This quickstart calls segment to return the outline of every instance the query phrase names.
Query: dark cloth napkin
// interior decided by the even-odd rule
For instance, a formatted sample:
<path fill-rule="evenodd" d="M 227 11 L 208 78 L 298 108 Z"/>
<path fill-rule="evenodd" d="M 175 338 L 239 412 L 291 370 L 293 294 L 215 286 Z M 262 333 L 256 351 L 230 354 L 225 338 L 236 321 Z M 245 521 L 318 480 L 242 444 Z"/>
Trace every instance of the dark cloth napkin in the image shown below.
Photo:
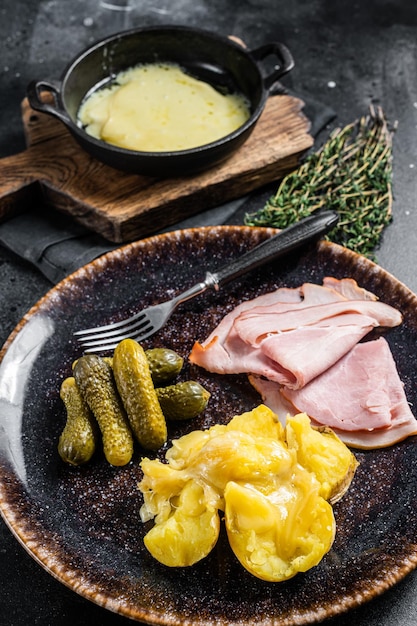
<path fill-rule="evenodd" d="M 9 219 L 0 225 L 0 244 L 7 248 L 39 269 L 52 283 L 56 283 L 77 269 L 101 255 L 120 246 L 120 244 L 114 244 L 77 223 L 70 217 L 40 206 L 33 206 L 31 210 Z M 246 213 L 256 210 L 253 204 L 257 203 L 256 208 L 261 208 L 263 200 L 258 193 L 234 200 L 218 207 L 204 211 L 181 222 L 173 225 L 161 232 L 193 227 L 226 224 L 242 224 Z M 315 138 L 336 115 L 332 109 L 313 99 L 297 94 L 306 103 L 303 112 L 311 123 L 310 134 Z M 265 200 L 275 189 L 276 183 L 273 188 L 263 191 L 266 195 Z"/>

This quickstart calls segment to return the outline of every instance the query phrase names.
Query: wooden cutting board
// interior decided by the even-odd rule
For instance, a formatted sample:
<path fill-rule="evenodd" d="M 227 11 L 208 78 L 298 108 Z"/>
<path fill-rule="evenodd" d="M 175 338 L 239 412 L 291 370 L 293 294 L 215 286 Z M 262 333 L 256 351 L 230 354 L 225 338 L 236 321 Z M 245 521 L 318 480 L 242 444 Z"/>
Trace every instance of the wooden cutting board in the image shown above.
<path fill-rule="evenodd" d="M 26 98 L 22 104 L 22 117 L 28 148 L 21 153 L 0 159 L 0 221 L 4 220 L 35 205 L 40 193 L 45 205 L 72 216 L 75 220 L 114 243 L 128 242 L 151 234 L 190 216 L 243 195 L 270 182 L 277 181 L 298 165 L 300 156 L 314 144 L 309 132 L 310 124 L 302 112 L 304 104 L 300 99 L 283 94 L 269 97 L 263 113 L 250 137 L 244 145 L 222 165 L 194 176 L 171 179 L 159 179 L 124 173 L 103 164 L 92 157 L 80 147 L 63 124 L 53 117 L 32 110 Z"/>

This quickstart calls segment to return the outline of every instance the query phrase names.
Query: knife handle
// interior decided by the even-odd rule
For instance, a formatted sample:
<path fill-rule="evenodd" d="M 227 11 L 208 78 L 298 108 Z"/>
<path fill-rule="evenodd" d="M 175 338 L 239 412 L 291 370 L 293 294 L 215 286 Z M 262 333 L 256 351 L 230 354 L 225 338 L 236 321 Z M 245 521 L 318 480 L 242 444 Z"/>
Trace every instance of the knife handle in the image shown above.
<path fill-rule="evenodd" d="M 332 211 L 323 211 L 319 213 L 311 215 L 288 227 L 250 250 L 242 256 L 217 270 L 211 273 L 211 278 L 217 287 L 250 271 L 284 255 L 325 234 L 335 227 L 338 221 L 338 215 Z"/>

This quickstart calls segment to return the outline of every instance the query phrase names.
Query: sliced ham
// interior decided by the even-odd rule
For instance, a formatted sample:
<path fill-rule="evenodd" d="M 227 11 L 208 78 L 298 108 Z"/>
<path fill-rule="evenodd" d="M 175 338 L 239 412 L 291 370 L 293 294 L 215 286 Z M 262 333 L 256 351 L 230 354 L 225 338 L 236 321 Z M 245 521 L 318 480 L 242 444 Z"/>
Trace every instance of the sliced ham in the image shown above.
<path fill-rule="evenodd" d="M 356 431 L 341 431 L 335 428 L 333 430 L 346 445 L 360 449 L 368 450 L 388 447 L 400 442 L 413 435 L 417 435 L 417 420 L 411 416 L 408 420 L 400 424 L 394 423 L 388 428 L 371 431 L 360 430 Z"/>
<path fill-rule="evenodd" d="M 351 278 L 345 278 L 341 280 L 331 277 L 325 277 L 323 280 L 323 286 L 336 291 L 349 300 L 378 300 L 377 296 L 361 287 L 359 287 L 356 281 Z"/>
<path fill-rule="evenodd" d="M 252 384 L 259 392 L 264 403 L 272 409 L 285 424 L 286 415 L 304 412 L 310 416 L 313 424 L 329 426 L 347 445 L 367 449 L 389 446 L 417 433 L 417 422 L 410 409 L 388 344 L 384 338 L 369 340 L 368 334 L 376 327 L 394 327 L 403 321 L 400 312 L 378 300 L 374 294 L 358 286 L 354 280 L 325 277 L 322 285 L 307 283 L 296 289 L 283 288 L 243 303 L 230 312 L 203 343 L 196 342 L 190 354 L 190 361 L 212 372 L 230 374 L 247 373 Z"/>
<path fill-rule="evenodd" d="M 360 448 L 369 448 L 386 447 L 417 433 L 417 422 L 411 411 L 388 344 L 384 338 L 359 344 L 328 370 L 316 378 L 302 389 L 296 391 L 285 388 L 271 381 L 254 376 L 248 378 L 260 394 L 264 403 L 275 412 L 284 424 L 286 415 L 305 411 L 312 420 L 313 424 L 329 426 L 346 444 Z"/>
<path fill-rule="evenodd" d="M 346 314 L 345 316 L 338 316 L 337 320 L 331 319 L 328 325 L 322 325 L 308 326 L 269 336 L 252 352 L 262 354 L 281 367 L 281 376 L 278 382 L 292 389 L 298 389 L 303 387 L 348 352 L 366 335 L 378 324 L 373 319 L 363 315 Z"/>
<path fill-rule="evenodd" d="M 282 386 L 275 382 L 259 376 L 251 374 L 249 374 L 248 377 L 250 383 L 260 395 L 263 403 L 274 412 L 283 426 L 285 427 L 287 415 L 293 416 L 297 414 L 297 412 L 292 404 L 281 394 Z M 314 420 L 309 416 L 313 425 L 317 425 L 317 423 L 313 424 Z"/>
<path fill-rule="evenodd" d="M 340 428 L 345 431 L 363 429 L 370 430 L 389 427 L 393 421 L 400 423 L 407 420 L 411 412 L 387 341 L 382 337 L 377 340 L 358 344 L 334 365 L 303 388 L 298 390 L 282 389 L 282 395 L 299 410 L 301 404 L 304 410 L 317 421 L 331 427 Z"/>
<path fill-rule="evenodd" d="M 335 279 L 330 277 L 323 280 L 323 286 L 307 283 L 296 289 L 282 288 L 241 304 L 228 314 L 203 343 L 196 342 L 190 354 L 190 361 L 212 372 L 227 374 L 250 373 L 266 377 L 276 382 L 296 389 L 301 387 L 332 365 L 376 326 L 394 326 L 401 323 L 401 314 L 390 306 L 377 301 L 374 295 L 359 287 L 353 279 Z M 352 302 L 347 296 L 358 298 Z"/>
<path fill-rule="evenodd" d="M 282 288 L 241 303 L 222 319 L 220 323 L 203 343 L 196 342 L 190 354 L 189 361 L 211 372 L 223 374 L 235 374 L 253 371 L 265 376 L 274 376 L 274 364 L 260 352 L 255 354 L 251 347 L 244 344 L 235 332 L 233 326 L 235 319 L 239 314 L 256 306 L 267 306 L 271 304 L 281 304 L 288 305 L 296 303 L 300 304 L 303 300 L 302 290 L 298 288 Z"/>
<path fill-rule="evenodd" d="M 344 315 L 353 313 L 375 319 L 373 326 L 393 327 L 401 323 L 401 313 L 391 306 L 378 301 L 352 301 L 345 300 L 338 302 L 321 303 L 310 306 L 296 306 L 291 309 L 291 315 L 288 314 L 289 310 L 272 306 L 266 307 L 255 307 L 240 313 L 235 320 L 234 326 L 237 333 L 243 341 L 255 347 L 260 345 L 264 339 L 270 335 L 314 325 L 325 326 L 337 324 L 340 317 L 342 325 Z"/>

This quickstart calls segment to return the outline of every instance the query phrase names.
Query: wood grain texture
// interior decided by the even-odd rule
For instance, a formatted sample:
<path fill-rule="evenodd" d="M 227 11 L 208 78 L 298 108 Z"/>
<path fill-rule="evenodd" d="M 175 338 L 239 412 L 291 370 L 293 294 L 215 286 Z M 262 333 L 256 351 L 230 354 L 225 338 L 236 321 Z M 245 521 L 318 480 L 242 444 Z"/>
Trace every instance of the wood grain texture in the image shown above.
<path fill-rule="evenodd" d="M 197 213 L 248 193 L 253 190 L 280 178 L 298 165 L 300 157 L 314 142 L 308 131 L 310 124 L 302 112 L 304 104 L 300 99 L 285 94 L 269 97 L 264 111 L 252 134 L 244 145 L 222 165 L 197 175 L 172 179 L 160 179 L 124 173 L 103 164 L 92 157 L 81 148 L 63 124 L 51 116 L 33 111 L 25 98 L 22 104 L 22 115 L 28 148 L 20 153 L 0 160 L 0 221 L 32 206 L 40 194 L 44 202 L 53 209 L 72 215 L 77 221 L 115 243 L 128 242 L 148 235 Z"/>

